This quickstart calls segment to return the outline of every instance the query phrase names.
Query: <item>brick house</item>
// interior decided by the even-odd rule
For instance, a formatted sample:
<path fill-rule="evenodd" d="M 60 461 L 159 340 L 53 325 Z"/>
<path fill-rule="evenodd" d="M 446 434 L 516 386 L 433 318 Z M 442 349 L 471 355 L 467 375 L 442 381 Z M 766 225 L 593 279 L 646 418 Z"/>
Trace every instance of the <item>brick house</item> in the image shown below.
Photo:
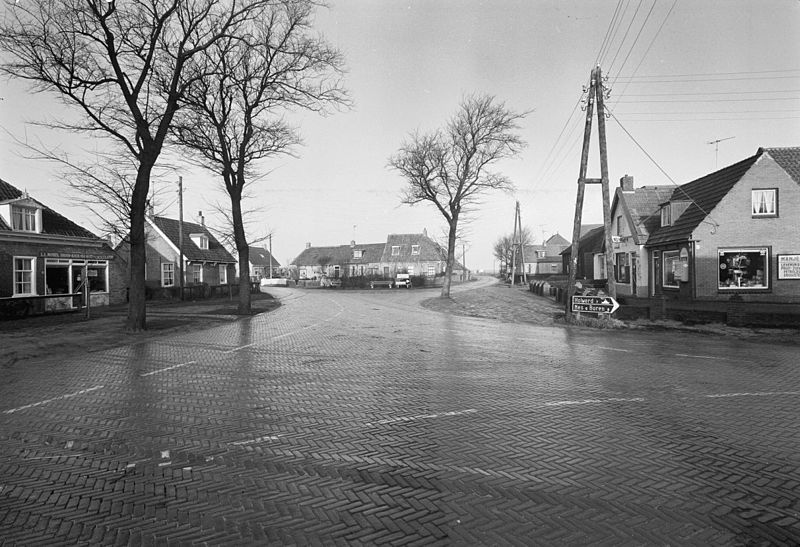
<path fill-rule="evenodd" d="M 746 302 L 800 303 L 800 147 L 786 148 L 761 148 L 753 156 L 674 189 L 669 199 L 660 204 L 660 225 L 652 231 L 646 245 L 651 263 L 650 284 L 652 295 L 662 295 L 668 299 L 691 301 L 714 301 L 729 300 L 734 294 Z"/>
<path fill-rule="evenodd" d="M 571 244 L 558 232 L 550 237 L 541 244 L 524 246 L 525 272 L 529 275 L 557 275 L 563 273 L 563 265 L 560 253 Z"/>
<path fill-rule="evenodd" d="M 275 275 L 277 269 L 281 267 L 280 263 L 272 256 L 266 248 L 251 246 L 249 248 L 249 275 L 251 280 L 257 280 L 263 277 L 270 278 L 270 269 L 272 270 L 272 274 Z"/>
<path fill-rule="evenodd" d="M 46 206 L 7 182 L 0 180 L 0 300 L 24 298 L 26 311 L 41 312 L 75 308 L 81 304 L 81 299 L 72 295 L 81 291 L 84 278 L 89 280 L 90 306 L 102 306 L 124 300 L 124 293 L 112 288 L 108 265 L 114 261 L 115 255 L 107 242 Z"/>
<path fill-rule="evenodd" d="M 397 273 L 407 273 L 414 276 L 434 277 L 443 274 L 446 264 L 446 251 L 423 232 L 414 234 L 389 234 L 385 243 L 358 244 L 354 241 L 347 245 L 320 247 L 312 247 L 309 243 L 301 254 L 296 257 L 291 266 L 297 269 L 300 279 L 317 279 L 325 275 L 333 278 L 366 276 L 393 279 Z M 454 266 L 454 276 L 464 276 L 464 267 L 457 262 Z"/>
<path fill-rule="evenodd" d="M 213 286 L 234 284 L 236 273 L 236 260 L 217 240 L 201 220 L 200 224 L 184 221 L 183 230 L 184 286 Z M 146 245 L 145 283 L 148 290 L 169 289 L 180 286 L 179 272 L 180 254 L 180 224 L 178 220 L 155 216 L 147 216 L 145 225 Z M 117 249 L 121 256 L 128 256 L 127 244 L 122 244 Z M 128 266 L 126 262 L 121 269 L 127 270 Z M 119 272 L 127 278 L 128 272 Z"/>
<path fill-rule="evenodd" d="M 660 225 L 659 213 L 661 204 L 668 200 L 673 193 L 675 186 L 645 186 L 635 189 L 633 176 L 626 175 L 620 179 L 620 186 L 616 189 L 611 206 L 611 225 L 613 246 L 614 272 L 617 295 L 648 297 L 649 264 L 648 255 L 645 245 L 651 232 Z"/>

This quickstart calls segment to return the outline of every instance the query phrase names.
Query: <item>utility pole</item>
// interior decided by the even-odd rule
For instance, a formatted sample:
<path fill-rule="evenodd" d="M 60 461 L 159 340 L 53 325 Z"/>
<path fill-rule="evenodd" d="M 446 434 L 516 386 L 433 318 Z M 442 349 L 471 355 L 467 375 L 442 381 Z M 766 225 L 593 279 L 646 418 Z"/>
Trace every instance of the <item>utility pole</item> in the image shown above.
<path fill-rule="evenodd" d="M 184 300 L 184 264 L 183 241 L 183 193 L 182 176 L 179 176 L 178 186 L 179 218 L 179 278 L 180 300 Z"/>
<path fill-rule="evenodd" d="M 712 144 L 716 145 L 715 146 L 715 170 L 718 169 L 718 153 L 719 143 L 722 142 L 736 138 L 737 137 L 734 136 L 730 137 L 709 141 L 706 143 L 710 145 Z"/>
<path fill-rule="evenodd" d="M 519 200 L 516 203 L 516 216 L 517 222 L 519 226 L 519 241 L 521 260 L 522 277 L 524 284 L 528 285 L 527 284 L 527 275 L 525 269 L 525 259 L 524 250 L 523 233 L 522 228 L 520 207 Z"/>
<path fill-rule="evenodd" d="M 272 233 L 270 233 L 268 237 L 269 237 L 269 251 L 270 259 L 269 268 L 270 272 L 269 277 L 271 280 L 273 276 L 272 255 Z"/>
<path fill-rule="evenodd" d="M 607 285 L 607 292 L 612 298 L 616 298 L 616 289 L 613 274 L 613 265 L 611 233 L 610 201 L 605 124 L 604 98 L 605 90 L 603 85 L 601 68 L 597 65 L 590 74 L 590 84 L 587 95 L 586 117 L 578 184 L 570 260 L 569 275 L 565 307 L 566 314 L 568 318 L 572 316 L 571 303 L 575 290 L 577 272 L 580 236 L 582 221 L 582 211 L 586 184 L 601 184 L 602 190 L 605 245 L 605 258 Z M 591 136 L 592 121 L 595 100 L 597 104 L 597 112 L 601 175 L 600 179 L 586 177 Z"/>
<path fill-rule="evenodd" d="M 468 270 L 466 266 L 465 255 L 465 245 L 462 241 L 462 265 L 464 269 L 465 274 L 464 272 L 465 281 L 469 279 L 468 276 Z"/>
<path fill-rule="evenodd" d="M 517 209 L 515 209 L 515 213 L 514 226 L 511 244 L 512 250 L 511 278 L 511 287 L 513 287 L 515 283 L 516 263 L 516 251 L 517 229 L 517 223 L 518 201 L 517 203 Z"/>

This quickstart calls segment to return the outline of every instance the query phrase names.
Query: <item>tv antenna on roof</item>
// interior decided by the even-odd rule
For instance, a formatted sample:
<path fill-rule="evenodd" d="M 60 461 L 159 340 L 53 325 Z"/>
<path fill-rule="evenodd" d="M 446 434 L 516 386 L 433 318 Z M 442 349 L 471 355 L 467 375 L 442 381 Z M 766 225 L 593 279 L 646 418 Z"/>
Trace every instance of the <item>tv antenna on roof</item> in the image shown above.
<path fill-rule="evenodd" d="M 719 143 L 725 141 L 736 138 L 734 137 L 736 136 L 732 136 L 730 137 L 708 141 L 707 144 L 714 144 L 715 146 L 715 171 L 718 167 L 718 155 Z"/>

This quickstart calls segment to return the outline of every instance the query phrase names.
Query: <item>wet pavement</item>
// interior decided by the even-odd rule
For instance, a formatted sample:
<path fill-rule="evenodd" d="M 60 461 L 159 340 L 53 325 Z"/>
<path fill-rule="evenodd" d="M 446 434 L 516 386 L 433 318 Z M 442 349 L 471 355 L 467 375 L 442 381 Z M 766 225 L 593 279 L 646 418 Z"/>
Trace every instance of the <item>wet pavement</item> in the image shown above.
<path fill-rule="evenodd" d="M 0 391 L 0 541 L 3 545 L 362 544 L 415 545 L 511 544 L 530 545 L 662 544 L 679 545 L 792 545 L 800 543 L 800 434 L 796 425 L 800 388 L 797 348 L 682 332 L 602 331 L 559 327 L 513 317 L 499 294 L 516 290 L 477 284 L 457 289 L 453 303 L 421 303 L 437 293 L 424 290 L 324 291 L 289 289 L 276 291 L 282 306 L 269 313 L 76 355 L 49 355 L 3 367 Z M 470 317 L 469 304 L 482 300 L 497 313 L 498 318 Z M 534 304 L 557 309 L 546 300 L 528 296 Z"/>

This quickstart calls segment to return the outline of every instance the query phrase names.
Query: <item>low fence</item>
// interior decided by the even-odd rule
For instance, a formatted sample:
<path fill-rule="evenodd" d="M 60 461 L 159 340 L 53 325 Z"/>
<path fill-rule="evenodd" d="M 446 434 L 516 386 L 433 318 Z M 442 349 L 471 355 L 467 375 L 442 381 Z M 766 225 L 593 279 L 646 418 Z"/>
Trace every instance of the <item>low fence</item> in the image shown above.
<path fill-rule="evenodd" d="M 615 317 L 622 320 L 633 320 L 637 319 L 658 320 L 667 319 L 679 321 L 688 324 L 723 323 L 731 326 L 774 327 L 800 328 L 800 304 L 792 304 L 761 302 L 746 302 L 738 295 L 734 295 L 726 300 L 704 300 L 684 301 L 669 299 L 662 296 L 647 298 L 618 295 L 616 299 L 621 306 L 615 313 Z M 566 305 L 567 292 L 565 288 L 542 281 L 532 281 L 529 285 L 529 290 L 537 295 L 552 298 L 557 302 Z M 587 286 L 594 287 L 595 283 L 589 282 Z"/>
<path fill-rule="evenodd" d="M 72 294 L 44 295 L 37 295 L 17 297 L 8 297 L 0 298 L 0 319 L 12 319 L 24 317 L 32 315 L 40 315 L 48 313 L 70 312 L 82 309 L 84 297 L 82 293 L 76 293 Z"/>
<path fill-rule="evenodd" d="M 193 285 L 188 285 L 183 287 L 183 300 L 199 300 L 228 297 L 231 298 L 238 296 L 239 292 L 239 285 L 238 284 L 214 285 L 201 284 Z M 146 300 L 163 300 L 180 299 L 181 295 L 181 287 L 151 287 L 147 286 L 145 292 L 145 296 Z M 259 293 L 259 282 L 250 282 L 250 293 Z"/>

